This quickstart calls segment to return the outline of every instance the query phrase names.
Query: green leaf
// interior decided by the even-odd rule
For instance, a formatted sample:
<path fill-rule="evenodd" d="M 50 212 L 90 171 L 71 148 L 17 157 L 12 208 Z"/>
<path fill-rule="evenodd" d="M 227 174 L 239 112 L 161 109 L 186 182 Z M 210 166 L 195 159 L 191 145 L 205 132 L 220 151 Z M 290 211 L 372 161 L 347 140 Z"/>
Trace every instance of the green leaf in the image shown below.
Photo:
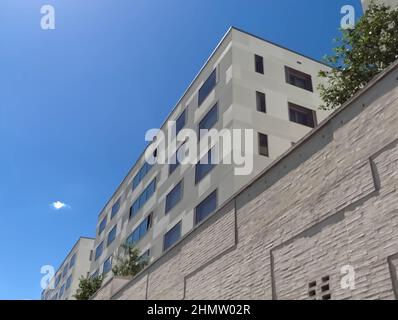
<path fill-rule="evenodd" d="M 335 39 L 336 47 L 333 49 L 334 55 L 324 56 L 324 61 L 328 62 L 334 69 L 329 72 L 320 72 L 319 77 L 324 78 L 326 84 L 317 86 L 324 104 L 319 108 L 326 110 L 335 109 L 344 103 L 353 96 L 371 80 L 375 76 L 392 63 L 398 58 L 398 9 L 392 9 L 384 5 L 379 5 L 371 3 L 368 10 L 359 20 L 355 28 L 351 30 L 341 30 L 342 34 L 340 38 Z"/>

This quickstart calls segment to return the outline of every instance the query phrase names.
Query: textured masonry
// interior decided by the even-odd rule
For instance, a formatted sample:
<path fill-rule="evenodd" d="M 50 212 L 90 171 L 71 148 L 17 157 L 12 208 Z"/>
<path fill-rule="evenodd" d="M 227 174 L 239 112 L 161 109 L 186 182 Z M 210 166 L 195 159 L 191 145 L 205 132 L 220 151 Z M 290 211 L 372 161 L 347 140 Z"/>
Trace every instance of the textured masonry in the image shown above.
<path fill-rule="evenodd" d="M 334 114 L 239 193 L 225 206 L 187 236 L 175 247 L 151 265 L 134 279 L 113 287 L 112 283 L 121 279 L 114 278 L 97 293 L 95 299 L 329 299 L 397 299 L 398 232 L 398 64 L 395 64 L 375 80 L 354 99 Z M 355 269 L 355 289 L 343 289 L 340 284 L 343 276 L 341 268 L 348 265 Z M 310 296 L 311 289 L 315 295 Z"/>

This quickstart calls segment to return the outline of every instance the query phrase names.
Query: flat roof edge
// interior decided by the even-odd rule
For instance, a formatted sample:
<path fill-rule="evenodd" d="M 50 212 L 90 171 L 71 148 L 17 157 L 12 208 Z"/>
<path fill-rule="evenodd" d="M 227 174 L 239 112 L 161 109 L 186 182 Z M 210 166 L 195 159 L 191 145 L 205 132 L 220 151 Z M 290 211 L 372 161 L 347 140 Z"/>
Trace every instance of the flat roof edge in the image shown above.
<path fill-rule="evenodd" d="M 333 68 L 332 66 L 320 60 L 318 60 L 305 54 L 299 52 L 288 48 L 284 46 L 256 35 L 246 31 L 234 26 L 230 28 L 245 34 L 262 41 L 275 46 L 282 49 L 286 50 L 290 52 L 308 59 L 312 61 L 323 65 L 329 68 Z"/>
<path fill-rule="evenodd" d="M 312 130 L 292 147 L 274 161 L 266 168 L 253 178 L 224 202 L 217 210 L 217 211 L 207 218 L 211 219 L 218 214 L 238 198 L 238 197 L 266 174 L 272 170 L 283 160 L 291 154 L 327 125 L 339 114 L 346 109 L 359 98 L 373 87 L 390 73 L 398 67 L 398 60 L 397 60 L 369 82 L 368 84 L 350 99 Z M 127 283 L 122 286 L 117 292 L 115 292 L 111 298 L 116 296 L 126 288 L 134 281 L 156 264 L 160 262 L 166 255 L 175 250 L 189 237 L 205 224 L 207 220 L 206 218 L 202 223 L 192 229 L 187 233 L 167 251 L 162 254 Z"/>
<path fill-rule="evenodd" d="M 221 39 L 217 45 L 193 79 L 175 105 L 171 110 L 166 119 L 161 125 L 160 128 L 164 126 L 170 117 L 190 90 L 201 74 L 227 37 L 228 37 L 232 30 L 238 31 L 255 38 L 288 51 L 304 57 L 313 61 L 331 68 L 332 67 L 322 62 L 308 56 L 282 46 L 250 33 L 239 28 L 234 26 L 230 26 L 227 31 Z M 134 163 L 128 172 L 125 177 L 117 187 L 115 191 L 112 194 L 109 199 L 100 211 L 97 217 L 100 217 L 104 211 L 111 201 L 120 190 L 120 189 L 132 172 L 144 154 L 148 147 L 148 145 Z"/>
<path fill-rule="evenodd" d="M 55 273 L 54 274 L 54 278 L 55 280 L 55 275 L 61 270 L 63 265 L 69 256 L 73 251 L 82 239 L 89 240 L 95 241 L 94 240 L 96 239 L 91 237 L 80 236 L 77 241 L 76 241 L 63 260 L 60 264 Z M 45 289 L 41 292 L 44 292 L 48 289 Z"/>

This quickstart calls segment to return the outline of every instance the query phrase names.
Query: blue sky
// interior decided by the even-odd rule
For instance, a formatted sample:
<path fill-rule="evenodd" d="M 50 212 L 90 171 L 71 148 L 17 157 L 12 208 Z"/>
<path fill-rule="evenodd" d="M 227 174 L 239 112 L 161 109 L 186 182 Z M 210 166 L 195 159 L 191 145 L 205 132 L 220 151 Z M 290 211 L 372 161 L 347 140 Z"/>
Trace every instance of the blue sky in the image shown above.
<path fill-rule="evenodd" d="M 0 5 L 0 239 L 0 299 L 38 299 L 40 295 L 40 266 L 49 264 L 58 267 L 79 236 L 94 236 L 98 214 L 144 148 L 144 135 L 147 129 L 159 127 L 227 30 L 232 25 L 318 59 L 331 50 L 333 38 L 338 35 L 341 6 L 351 4 L 357 8 L 357 16 L 362 14 L 359 0 L 277 0 L 93 0 L 1 0 Z M 46 4 L 54 5 L 56 14 L 56 30 L 43 31 L 40 27 L 40 7 Z M 59 200 L 71 206 L 58 211 L 51 208 L 50 203 Z"/>

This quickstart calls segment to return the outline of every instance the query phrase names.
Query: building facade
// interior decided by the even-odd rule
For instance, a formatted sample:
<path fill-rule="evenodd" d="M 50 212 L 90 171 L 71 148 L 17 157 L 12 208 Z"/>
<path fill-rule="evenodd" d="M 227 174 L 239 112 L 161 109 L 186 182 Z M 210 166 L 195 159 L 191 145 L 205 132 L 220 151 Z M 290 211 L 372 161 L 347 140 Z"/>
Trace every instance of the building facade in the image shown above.
<path fill-rule="evenodd" d="M 329 300 L 362 299 L 398 299 L 398 79 L 398 61 L 375 79 L 357 95 L 329 117 L 314 130 L 265 169 L 202 224 L 186 235 L 176 245 L 132 279 L 113 278 L 95 295 L 93 299 L 175 299 L 198 300 L 260 299 Z"/>
<path fill-rule="evenodd" d="M 317 76 L 320 70 L 329 70 L 328 66 L 305 56 L 269 42 L 232 27 L 222 40 L 160 129 L 168 136 L 168 121 L 176 121 L 176 131 L 189 128 L 197 132 L 201 129 L 252 130 L 253 138 L 248 142 L 251 146 L 248 156 L 253 162 L 253 169 L 247 175 L 237 175 L 235 169 L 241 166 L 232 164 L 204 165 L 174 165 L 162 164 L 148 165 L 143 154 L 117 189 L 98 217 L 93 257 L 90 270 L 92 276 L 101 274 L 105 276 L 105 284 L 111 277 L 111 269 L 120 246 L 125 243 L 133 244 L 152 262 L 170 250 L 183 237 L 202 224 L 204 220 L 228 202 L 233 195 L 328 116 L 329 112 L 320 110 L 321 101 L 317 89 L 320 80 Z M 210 157 L 212 148 L 202 149 L 196 158 Z M 241 143 L 230 152 L 238 154 L 243 148 Z M 166 149 L 173 144 L 168 141 Z M 183 143 L 177 142 L 178 148 Z"/>
<path fill-rule="evenodd" d="M 76 243 L 71 250 L 55 274 L 48 287 L 42 293 L 42 300 L 73 300 L 77 289 L 79 285 L 79 279 L 82 277 L 86 277 L 89 275 L 94 239 L 81 237 Z"/>

